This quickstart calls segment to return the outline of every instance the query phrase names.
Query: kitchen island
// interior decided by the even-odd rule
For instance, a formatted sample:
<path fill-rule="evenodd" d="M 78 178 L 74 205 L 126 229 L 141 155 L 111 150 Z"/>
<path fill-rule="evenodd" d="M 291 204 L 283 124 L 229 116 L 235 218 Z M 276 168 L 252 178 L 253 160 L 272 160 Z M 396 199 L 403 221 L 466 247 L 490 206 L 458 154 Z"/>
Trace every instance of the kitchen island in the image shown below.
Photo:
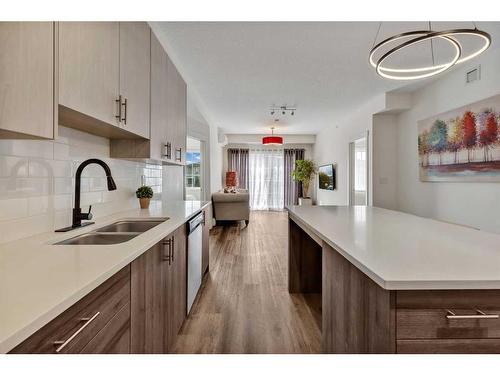
<path fill-rule="evenodd" d="M 289 293 L 322 293 L 322 350 L 326 353 L 500 353 L 500 235 L 376 207 L 352 206 L 293 206 L 288 208 L 289 216 Z"/>

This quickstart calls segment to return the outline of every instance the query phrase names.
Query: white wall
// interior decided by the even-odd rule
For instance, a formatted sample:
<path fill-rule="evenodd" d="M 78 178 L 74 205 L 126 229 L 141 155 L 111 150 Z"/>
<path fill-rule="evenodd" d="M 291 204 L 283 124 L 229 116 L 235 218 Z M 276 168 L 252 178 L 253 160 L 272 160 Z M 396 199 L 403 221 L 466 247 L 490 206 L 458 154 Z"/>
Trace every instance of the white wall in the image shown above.
<path fill-rule="evenodd" d="M 373 116 L 372 139 L 372 146 L 373 150 L 372 155 L 372 181 L 373 185 L 372 202 L 374 206 L 397 210 L 397 119 L 397 115 L 387 115 L 377 114 Z"/>
<path fill-rule="evenodd" d="M 196 119 L 188 116 L 187 126 L 188 124 L 188 136 L 192 137 L 201 141 L 202 141 L 202 153 L 205 158 L 202 162 L 203 172 L 203 178 L 202 182 L 203 186 L 203 194 L 200 195 L 201 200 L 209 200 L 211 195 L 211 166 L 210 168 L 211 158 L 210 152 L 211 146 L 210 131 L 210 127 L 204 119 Z"/>
<path fill-rule="evenodd" d="M 500 93 L 500 50 L 489 50 L 482 56 L 433 82 L 429 85 L 415 92 L 412 98 L 412 108 L 398 116 L 398 141 L 397 154 L 398 164 L 397 173 L 398 177 L 397 202 L 398 209 L 406 212 L 471 226 L 500 233 L 500 183 L 440 183 L 420 182 L 418 173 L 417 130 L 417 121 L 481 100 Z M 465 82 L 465 72 L 476 64 L 481 64 L 481 80 L 468 85 Z"/>
<path fill-rule="evenodd" d="M 210 142 L 211 146 L 210 151 L 210 155 L 211 165 L 210 163 L 211 187 L 210 192 L 213 193 L 218 191 L 222 189 L 223 162 L 223 144 L 219 142 L 219 136 L 220 132 L 218 127 L 211 124 L 210 127 Z"/>
<path fill-rule="evenodd" d="M 336 189 L 332 191 L 322 190 L 318 190 L 317 179 L 315 179 L 314 198 L 317 204 L 324 205 L 347 205 L 349 201 L 349 172 L 348 168 L 349 158 L 349 143 L 358 138 L 365 136 L 367 131 L 369 132 L 368 142 L 369 164 L 369 180 L 368 186 L 369 202 L 371 202 L 372 190 L 371 182 L 372 168 L 371 166 L 372 162 L 372 120 L 373 114 L 378 112 L 385 107 L 385 95 L 380 95 L 359 106 L 358 109 L 329 127 L 317 134 L 313 153 L 315 162 L 318 166 L 333 163 L 336 168 Z"/>

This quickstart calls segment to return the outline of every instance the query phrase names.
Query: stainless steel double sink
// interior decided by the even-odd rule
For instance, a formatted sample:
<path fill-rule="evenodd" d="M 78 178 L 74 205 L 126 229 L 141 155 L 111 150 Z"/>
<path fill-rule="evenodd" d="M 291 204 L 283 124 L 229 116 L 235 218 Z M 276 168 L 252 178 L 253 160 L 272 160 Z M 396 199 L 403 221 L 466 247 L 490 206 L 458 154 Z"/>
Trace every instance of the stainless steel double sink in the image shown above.
<path fill-rule="evenodd" d="M 126 242 L 168 220 L 168 218 L 159 218 L 155 219 L 139 219 L 121 220 L 100 228 L 88 233 L 85 233 L 54 244 L 56 245 L 108 245 Z"/>

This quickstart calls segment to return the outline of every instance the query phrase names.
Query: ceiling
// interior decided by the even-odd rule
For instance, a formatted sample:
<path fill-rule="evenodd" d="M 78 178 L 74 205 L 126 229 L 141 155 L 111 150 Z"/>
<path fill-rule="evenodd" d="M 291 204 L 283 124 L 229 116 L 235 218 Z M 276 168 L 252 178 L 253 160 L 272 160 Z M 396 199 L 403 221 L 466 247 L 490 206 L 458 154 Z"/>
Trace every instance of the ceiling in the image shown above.
<path fill-rule="evenodd" d="M 372 47 L 379 27 L 379 22 L 153 22 L 153 28 L 188 84 L 190 95 L 196 98 L 197 107 L 207 120 L 229 133 L 263 134 L 274 124 L 280 134 L 315 134 L 364 102 L 382 93 L 408 84 L 379 78 L 367 61 L 369 51 Z M 377 42 L 391 35 L 405 31 L 428 28 L 428 22 L 387 22 L 381 24 Z M 396 57 L 391 63 L 396 65 L 411 62 L 428 64 L 431 60 L 430 45 L 422 45 Z M 493 41 L 490 50 L 500 46 L 500 22 L 478 23 L 478 27 L 490 33 Z M 270 114 L 269 108 L 274 105 L 279 106 L 284 104 L 298 108 L 294 116 L 280 116 L 278 124 Z M 473 26 L 470 22 L 432 23 L 432 29 L 437 30 Z M 442 48 L 435 42 L 435 59 L 442 62 L 452 50 L 446 47 Z M 464 39 L 466 50 L 470 47 Z"/>

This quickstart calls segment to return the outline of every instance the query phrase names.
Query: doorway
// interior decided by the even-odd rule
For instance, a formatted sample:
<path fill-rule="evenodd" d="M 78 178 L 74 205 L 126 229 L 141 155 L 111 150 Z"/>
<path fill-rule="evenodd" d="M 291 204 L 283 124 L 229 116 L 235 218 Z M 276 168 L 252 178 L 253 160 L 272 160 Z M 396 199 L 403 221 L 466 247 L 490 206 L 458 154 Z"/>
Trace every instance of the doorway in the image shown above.
<path fill-rule="evenodd" d="M 364 136 L 349 143 L 349 183 L 350 187 L 349 194 L 349 205 L 368 205 L 368 141 L 368 137 Z"/>
<path fill-rule="evenodd" d="M 203 189 L 204 183 L 204 143 L 205 142 L 192 137 L 187 137 L 186 161 L 185 176 L 185 199 L 189 201 L 196 201 L 205 200 L 204 187 Z"/>

